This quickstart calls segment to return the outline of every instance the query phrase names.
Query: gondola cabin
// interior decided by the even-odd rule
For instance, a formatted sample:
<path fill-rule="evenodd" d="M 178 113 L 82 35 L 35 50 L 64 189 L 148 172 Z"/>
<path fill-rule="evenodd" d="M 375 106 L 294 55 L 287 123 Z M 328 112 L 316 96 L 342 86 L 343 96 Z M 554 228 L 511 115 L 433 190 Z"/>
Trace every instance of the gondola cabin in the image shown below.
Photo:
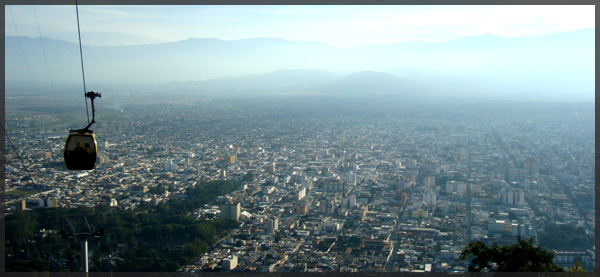
<path fill-rule="evenodd" d="M 92 133 L 83 133 L 73 132 L 69 134 L 65 143 L 64 158 L 67 169 L 72 170 L 89 170 L 93 169 L 96 161 L 97 153 L 97 143 L 95 137 Z"/>

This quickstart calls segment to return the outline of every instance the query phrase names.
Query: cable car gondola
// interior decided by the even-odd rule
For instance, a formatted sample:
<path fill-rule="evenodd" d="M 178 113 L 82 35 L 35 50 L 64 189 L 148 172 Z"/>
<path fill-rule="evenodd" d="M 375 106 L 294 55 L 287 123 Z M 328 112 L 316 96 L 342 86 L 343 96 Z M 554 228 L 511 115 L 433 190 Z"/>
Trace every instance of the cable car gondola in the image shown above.
<path fill-rule="evenodd" d="M 77 24 L 79 39 L 79 43 L 83 82 L 84 94 L 86 102 L 86 111 L 89 119 L 89 112 L 87 109 L 87 98 L 90 98 L 92 109 L 92 119 L 85 128 L 76 130 L 70 130 L 65 144 L 64 153 L 64 158 L 67 169 L 72 170 L 90 170 L 94 168 L 97 155 L 97 145 L 95 137 L 92 130 L 90 128 L 95 122 L 95 114 L 94 99 L 97 97 L 101 98 L 101 94 L 91 91 L 87 92 L 85 84 L 85 75 L 81 39 L 79 21 L 78 5 L 76 1 Z"/>
<path fill-rule="evenodd" d="M 70 170 L 90 170 L 94 168 L 97 155 L 97 143 L 94 135 L 93 130 L 89 129 L 94 122 L 95 124 L 95 114 L 94 99 L 97 97 L 101 97 L 102 94 L 91 91 L 85 94 L 86 98 L 90 98 L 92 109 L 92 120 L 84 129 L 71 130 L 65 143 L 64 154 L 65 166 Z"/>

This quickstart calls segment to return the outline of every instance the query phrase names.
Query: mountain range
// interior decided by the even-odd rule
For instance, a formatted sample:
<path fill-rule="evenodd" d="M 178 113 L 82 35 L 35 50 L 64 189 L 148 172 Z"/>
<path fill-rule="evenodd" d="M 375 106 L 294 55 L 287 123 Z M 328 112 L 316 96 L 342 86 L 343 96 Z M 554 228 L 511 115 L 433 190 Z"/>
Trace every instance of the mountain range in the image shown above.
<path fill-rule="evenodd" d="M 535 38 L 506 38 L 490 35 L 483 35 L 443 42 L 433 43 L 417 41 L 341 49 L 319 42 L 293 41 L 271 38 L 257 38 L 229 41 L 207 38 L 193 38 L 182 41 L 158 44 L 98 47 L 83 46 L 86 81 L 91 86 L 106 90 L 138 86 L 207 91 L 278 91 L 352 92 L 356 93 L 381 92 L 389 93 L 412 90 L 433 91 L 449 94 L 459 92 L 517 94 L 573 95 L 594 97 L 595 73 L 595 28 Z M 49 79 L 57 86 L 81 83 L 81 68 L 78 44 L 47 38 L 5 37 L 5 78 L 8 88 L 12 85 L 34 83 L 38 87 L 48 87 Z"/>

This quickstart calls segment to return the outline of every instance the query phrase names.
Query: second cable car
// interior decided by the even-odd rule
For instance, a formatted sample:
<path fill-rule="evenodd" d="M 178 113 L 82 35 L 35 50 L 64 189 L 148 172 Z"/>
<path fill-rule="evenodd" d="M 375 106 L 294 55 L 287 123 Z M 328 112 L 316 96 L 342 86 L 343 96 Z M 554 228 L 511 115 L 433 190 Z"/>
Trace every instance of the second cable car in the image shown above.
<path fill-rule="evenodd" d="M 86 98 L 90 98 L 92 107 L 92 120 L 85 128 L 76 130 L 70 130 L 70 132 L 65 143 L 64 154 L 65 166 L 70 170 L 90 170 L 94 168 L 97 155 L 97 148 L 98 150 L 96 139 L 92 130 L 88 128 L 95 122 L 95 112 L 94 101 L 95 97 L 101 97 L 102 94 L 91 91 L 85 94 Z"/>

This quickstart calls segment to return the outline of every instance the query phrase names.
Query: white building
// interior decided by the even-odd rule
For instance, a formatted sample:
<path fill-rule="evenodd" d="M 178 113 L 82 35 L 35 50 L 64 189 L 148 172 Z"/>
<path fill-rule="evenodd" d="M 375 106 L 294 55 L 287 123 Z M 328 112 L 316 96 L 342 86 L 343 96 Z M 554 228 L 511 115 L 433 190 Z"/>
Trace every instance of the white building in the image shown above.
<path fill-rule="evenodd" d="M 163 165 L 164 169 L 162 169 L 166 172 L 172 172 L 177 170 L 177 165 L 173 163 L 170 161 L 163 163 Z"/>
<path fill-rule="evenodd" d="M 582 266 L 589 268 L 594 268 L 595 264 L 594 251 L 590 249 L 588 250 L 554 250 L 550 251 L 554 254 L 553 262 L 560 266 L 574 266 L 578 260 Z"/>
<path fill-rule="evenodd" d="M 234 269 L 238 264 L 238 258 L 236 255 L 232 255 L 228 257 L 223 259 L 222 263 L 222 267 L 224 271 L 230 271 Z"/>
<path fill-rule="evenodd" d="M 506 231 L 506 221 L 503 220 L 489 219 L 488 224 L 488 231 L 491 232 L 502 233 Z"/>
<path fill-rule="evenodd" d="M 270 233 L 274 233 L 279 229 L 278 226 L 278 218 L 276 217 L 273 219 L 269 219 L 267 222 L 267 228 Z"/>
<path fill-rule="evenodd" d="M 517 223 L 513 223 L 511 224 L 512 228 L 512 235 L 515 236 L 519 236 L 519 225 Z"/>
<path fill-rule="evenodd" d="M 446 191 L 448 194 L 452 194 L 453 192 L 457 192 L 461 194 L 465 193 L 466 189 L 466 184 L 463 182 L 450 181 L 446 182 Z"/>
<path fill-rule="evenodd" d="M 478 225 L 483 225 L 488 221 L 489 217 L 489 212 L 487 211 L 479 210 L 475 210 L 473 211 L 472 212 L 473 220 L 473 224 Z"/>
<path fill-rule="evenodd" d="M 221 211 L 220 215 L 221 219 L 233 219 L 237 221 L 239 218 L 241 214 L 241 207 L 240 203 L 228 203 L 220 205 L 220 211 Z"/>
<path fill-rule="evenodd" d="M 338 232 L 342 230 L 343 226 L 343 224 L 339 222 L 331 221 L 327 221 L 325 222 L 324 222 L 323 226 L 327 231 L 334 232 Z"/>
<path fill-rule="evenodd" d="M 433 176 L 429 176 L 424 178 L 424 184 L 425 188 L 435 188 L 435 177 Z"/>
<path fill-rule="evenodd" d="M 357 207 L 357 201 L 356 196 L 352 195 L 351 194 L 348 198 L 344 198 L 342 201 L 342 207 L 350 208 L 354 208 Z"/>
<path fill-rule="evenodd" d="M 428 189 L 424 191 L 423 196 L 423 201 L 428 205 L 436 205 L 437 201 L 437 192 L 433 190 L 429 189 Z"/>
<path fill-rule="evenodd" d="M 114 207 L 118 206 L 118 202 L 115 198 L 111 198 L 110 201 L 109 205 L 110 207 Z"/>
<path fill-rule="evenodd" d="M 303 199 L 306 195 L 306 188 L 304 187 L 301 188 L 296 191 L 296 200 L 298 200 L 298 201 Z"/>
<path fill-rule="evenodd" d="M 525 198 L 525 193 L 523 190 L 519 189 L 512 189 L 508 190 L 502 190 L 500 193 L 500 197 L 503 205 L 514 206 L 524 206 L 526 205 Z"/>

